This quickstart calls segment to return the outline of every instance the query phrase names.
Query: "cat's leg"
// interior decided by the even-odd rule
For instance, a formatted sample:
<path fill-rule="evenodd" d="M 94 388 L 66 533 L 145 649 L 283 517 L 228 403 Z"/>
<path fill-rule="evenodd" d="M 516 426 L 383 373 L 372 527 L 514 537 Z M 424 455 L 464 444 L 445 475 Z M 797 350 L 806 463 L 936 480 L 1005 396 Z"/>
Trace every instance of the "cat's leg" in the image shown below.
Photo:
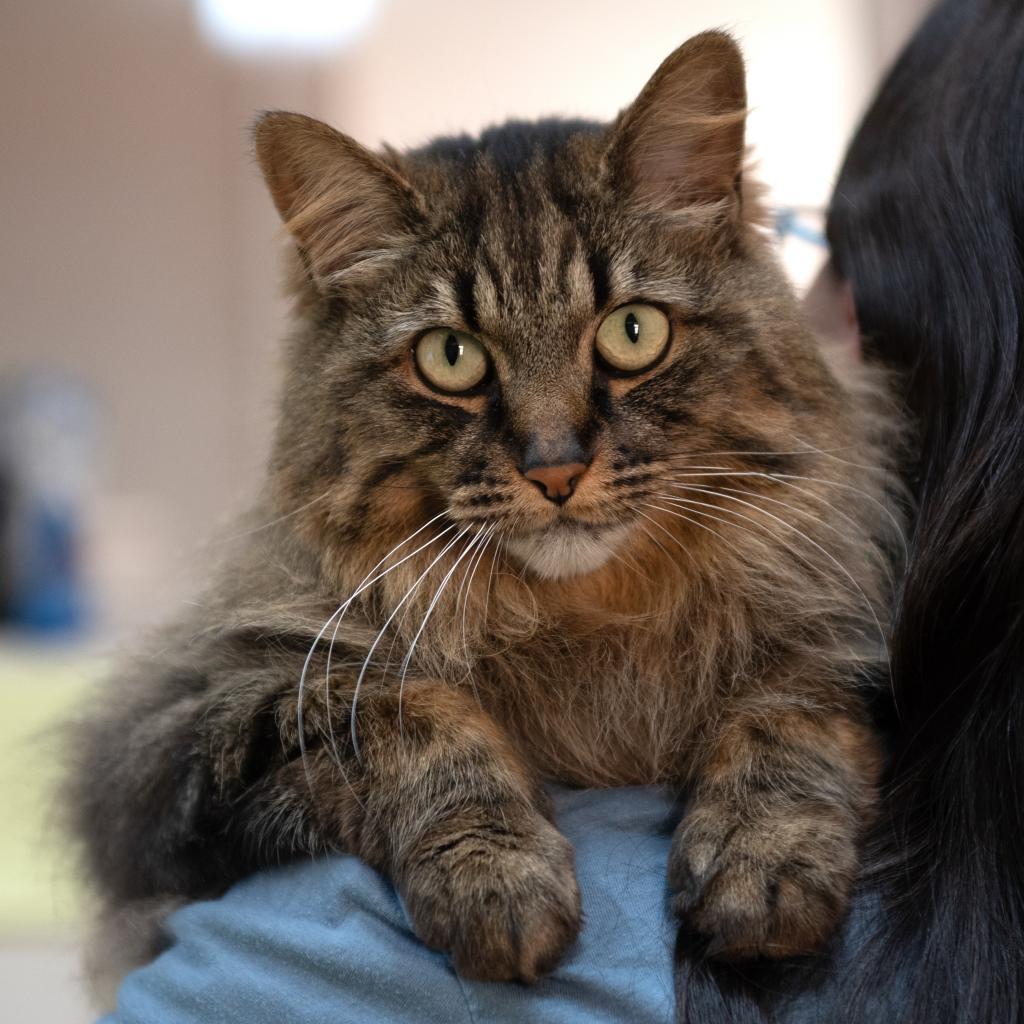
<path fill-rule="evenodd" d="M 843 915 L 858 866 L 858 842 L 874 812 L 881 760 L 875 736 L 856 713 L 809 710 L 810 702 L 763 696 L 732 708 L 720 722 L 694 783 L 687 812 L 673 839 L 669 868 L 675 908 L 688 925 L 709 939 L 708 952 L 725 958 L 784 957 L 814 950 L 828 938 Z"/>
<path fill-rule="evenodd" d="M 532 772 L 495 723 L 470 697 L 441 683 L 407 681 L 403 694 L 373 686 L 359 698 L 356 726 L 359 757 L 350 745 L 345 682 L 332 679 L 330 718 L 323 684 L 308 687 L 303 701 L 303 745 L 297 729 L 297 666 L 288 663 L 248 671 L 236 664 L 226 671 L 167 677 L 145 698 L 118 705 L 82 733 L 78 774 L 70 792 L 79 834 L 84 837 L 88 864 L 112 912 L 142 901 L 210 895 L 259 867 L 295 857 L 336 850 L 353 852 L 389 876 L 400 890 L 417 933 L 429 944 L 450 953 L 459 972 L 473 978 L 530 980 L 554 965 L 579 931 L 580 910 L 571 847 L 549 820 L 547 801 Z"/>
<path fill-rule="evenodd" d="M 343 787 L 331 786 L 339 810 L 321 805 L 319 814 L 348 823 L 344 844 L 394 879 L 418 936 L 429 945 L 449 953 L 458 972 L 469 978 L 530 981 L 553 968 L 580 928 L 580 906 L 571 846 L 549 821 L 550 805 L 535 779 L 495 722 L 467 696 L 438 683 L 407 686 L 400 705 L 396 694 L 382 696 L 358 710 L 357 726 L 362 764 L 354 779 L 351 797 L 362 802 L 361 814 L 353 814 Z"/>

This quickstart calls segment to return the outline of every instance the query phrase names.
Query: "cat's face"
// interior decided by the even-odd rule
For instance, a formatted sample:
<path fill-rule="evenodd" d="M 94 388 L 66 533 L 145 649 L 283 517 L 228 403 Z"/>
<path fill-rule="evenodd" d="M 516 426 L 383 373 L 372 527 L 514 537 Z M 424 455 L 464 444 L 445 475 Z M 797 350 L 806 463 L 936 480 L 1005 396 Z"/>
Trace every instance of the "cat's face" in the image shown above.
<path fill-rule="evenodd" d="M 260 155 L 276 199 L 300 245 L 307 272 L 306 327 L 296 342 L 277 467 L 295 506 L 330 493 L 321 526 L 354 537 L 439 515 L 455 527 L 502 540 L 508 553 L 541 577 L 567 577 L 599 568 L 638 531 L 652 532 L 650 500 L 684 457 L 792 448 L 784 439 L 805 404 L 809 372 L 820 393 L 821 374 L 739 194 L 744 89 L 734 50 L 708 45 L 669 58 L 636 103 L 611 127 L 565 122 L 507 125 L 475 139 L 443 140 L 416 152 L 378 159 L 315 121 L 270 114 L 257 130 Z"/>

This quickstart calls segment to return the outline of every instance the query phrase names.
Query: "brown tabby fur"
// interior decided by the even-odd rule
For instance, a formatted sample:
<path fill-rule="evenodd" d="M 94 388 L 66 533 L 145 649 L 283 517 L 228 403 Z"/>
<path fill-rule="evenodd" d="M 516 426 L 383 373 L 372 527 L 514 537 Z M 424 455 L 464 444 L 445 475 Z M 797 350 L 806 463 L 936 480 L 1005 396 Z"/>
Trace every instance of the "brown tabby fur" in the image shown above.
<path fill-rule="evenodd" d="M 296 326 L 266 496 L 203 604 L 119 679 L 81 730 L 71 800 L 90 872 L 112 914 L 134 903 L 217 892 L 246 872 L 284 858 L 345 849 L 387 873 L 401 891 L 417 932 L 468 977 L 530 980 L 553 966 L 576 935 L 581 915 L 571 850 L 552 822 L 542 779 L 589 787 L 664 782 L 691 794 L 669 865 L 678 910 L 725 956 L 786 956 L 821 944 L 843 913 L 881 765 L 863 705 L 873 671 L 883 664 L 888 561 L 896 528 L 884 486 L 896 436 L 878 389 L 854 366 L 831 365 L 803 322 L 740 178 L 745 100 L 741 57 L 727 35 L 706 32 L 679 48 L 610 128 L 573 121 L 509 126 L 407 152 L 376 154 L 300 115 L 266 114 L 256 126 L 256 154 L 296 245 Z M 609 311 L 632 300 L 660 305 L 673 324 L 667 356 L 637 376 L 618 376 L 594 360 L 594 332 Z M 468 396 L 438 394 L 418 375 L 411 353 L 416 338 L 439 325 L 480 336 L 495 362 L 492 380 Z M 551 464 L 584 451 L 592 461 L 571 500 L 559 508 L 521 475 L 524 452 Z"/>

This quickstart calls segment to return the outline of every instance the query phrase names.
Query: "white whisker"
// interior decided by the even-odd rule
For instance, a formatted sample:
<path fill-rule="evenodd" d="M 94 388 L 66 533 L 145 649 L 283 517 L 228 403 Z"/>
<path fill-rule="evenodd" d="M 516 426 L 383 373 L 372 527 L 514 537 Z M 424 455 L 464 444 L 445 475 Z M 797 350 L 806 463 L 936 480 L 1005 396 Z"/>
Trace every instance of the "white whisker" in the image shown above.
<path fill-rule="evenodd" d="M 398 708 L 399 735 L 404 737 L 402 722 L 402 702 L 407 674 L 418 642 L 423 633 L 434 610 L 449 582 L 460 564 L 473 550 L 475 545 L 481 541 L 485 531 L 481 530 L 475 533 L 468 544 L 458 556 L 441 581 L 428 605 L 422 621 L 410 644 L 400 667 L 400 674 Z"/>
<path fill-rule="evenodd" d="M 887 467 L 864 464 L 845 459 L 840 458 L 832 453 L 836 451 L 848 450 L 843 448 L 829 449 L 821 449 L 817 448 L 809 442 L 793 434 L 793 436 L 797 443 L 805 445 L 809 450 L 815 453 L 826 457 L 838 463 L 870 472 L 877 472 L 886 473 L 890 471 Z"/>
<path fill-rule="evenodd" d="M 630 558 L 628 562 L 626 557 L 611 549 L 609 552 L 610 557 L 620 564 L 628 571 L 632 572 L 644 579 L 649 584 L 652 582 L 649 576 L 641 570 L 635 559 Z"/>
<path fill-rule="evenodd" d="M 888 657 L 887 638 L 874 608 L 863 589 L 849 570 L 825 548 L 799 529 L 783 519 L 764 509 L 742 499 L 726 495 L 718 495 L 713 491 L 706 488 L 700 488 L 705 492 L 737 502 L 765 515 L 797 535 L 822 554 L 843 573 L 861 597 L 873 620 L 879 635 L 887 659 Z M 737 516 L 765 529 L 764 525 L 737 512 L 706 503 L 664 495 L 659 496 L 672 501 L 681 501 L 689 507 L 694 504 L 725 512 Z"/>
<path fill-rule="evenodd" d="M 367 653 L 356 681 L 353 693 L 350 720 L 350 735 L 356 759 L 362 763 L 356 728 L 356 711 L 359 693 L 372 657 L 385 633 L 402 608 L 432 569 L 446 554 L 456 544 L 469 532 L 470 527 L 464 527 L 441 551 L 407 590 L 378 632 Z"/>
<path fill-rule="evenodd" d="M 685 578 L 685 574 L 681 565 L 665 547 L 660 542 L 648 528 L 639 522 L 637 525 L 649 540 L 659 548 L 665 555 L 669 563 Z M 661 526 L 642 513 L 637 509 L 633 507 L 632 511 L 636 514 L 640 515 L 654 526 Z M 676 538 L 671 538 L 677 540 L 677 544 L 681 547 L 692 563 L 696 566 L 692 554 L 681 545 Z M 665 527 L 660 527 L 663 531 Z"/>
<path fill-rule="evenodd" d="M 513 528 L 518 519 L 517 517 L 505 527 L 495 547 L 495 551 L 492 557 L 484 599 L 484 608 L 481 619 L 481 627 L 485 629 L 488 616 L 491 589 L 495 574 L 495 570 L 498 562 L 507 555 L 508 544 L 511 538 Z"/>
<path fill-rule="evenodd" d="M 696 568 L 697 564 L 692 553 L 686 549 L 684 545 L 674 535 L 658 522 L 638 509 L 633 509 L 637 514 L 649 522 L 668 536 L 683 552 Z M 645 504 L 645 507 L 657 509 L 659 511 L 669 511 L 653 505 Z"/>
<path fill-rule="evenodd" d="M 425 523 L 393 548 L 374 566 L 356 589 L 335 611 L 326 621 L 314 639 L 304 661 L 299 680 L 297 697 L 296 720 L 301 758 L 304 772 L 308 783 L 308 769 L 306 755 L 303 708 L 306 677 L 316 649 L 332 622 L 338 621 L 330 644 L 332 652 L 340 621 L 339 616 L 343 616 L 359 594 L 439 538 L 455 526 L 450 526 L 392 566 L 372 579 L 368 578 L 394 554 L 435 522 L 450 511 L 446 508 Z M 340 756 L 334 742 L 333 751 L 340 767 Z M 327 666 L 328 676 L 330 668 L 330 651 Z"/>
<path fill-rule="evenodd" d="M 909 559 L 909 552 L 902 525 L 890 509 L 876 497 L 850 484 L 832 480 L 804 475 L 773 473 L 762 471 L 739 471 L 720 466 L 689 466 L 687 472 L 673 472 L 671 479 L 726 476 L 735 477 L 753 477 L 773 480 L 797 490 L 801 493 L 811 493 L 789 482 L 795 480 L 821 484 L 837 488 L 854 494 L 873 504 L 887 517 L 900 540 L 905 561 Z"/>
<path fill-rule="evenodd" d="M 710 490 L 718 493 L 725 497 L 726 493 L 741 494 L 766 501 L 803 516 L 840 537 L 844 537 L 843 532 L 835 525 L 815 515 L 807 509 L 792 505 L 767 495 L 749 489 L 720 486 Z M 850 525 L 856 533 L 861 531 L 862 527 L 855 519 L 820 496 L 811 491 L 799 487 L 795 489 L 819 501 L 832 512 Z M 887 559 L 881 556 L 878 560 L 890 586 L 895 588 L 895 581 Z M 709 490 L 688 485 L 674 484 L 672 486 L 687 490 Z"/>
<path fill-rule="evenodd" d="M 875 505 L 889 520 L 900 540 L 903 550 L 904 559 L 909 561 L 909 551 L 902 525 L 890 509 L 885 506 L 880 500 L 864 491 L 851 485 L 826 479 L 792 474 L 769 474 L 773 479 L 777 479 L 783 482 L 793 480 L 821 483 L 854 493 Z"/>
<path fill-rule="evenodd" d="M 742 553 L 725 537 L 717 531 L 679 512 L 656 505 L 648 504 L 644 507 L 652 508 L 665 513 L 676 516 L 681 519 L 685 520 L 716 537 L 732 551 L 742 557 Z M 733 522 L 688 507 L 688 510 L 695 514 L 718 522 L 730 528 L 737 528 L 737 524 Z M 666 500 L 674 501 L 679 500 L 670 498 Z M 750 534 L 757 540 L 756 535 Z"/>
<path fill-rule="evenodd" d="M 458 615 L 460 600 L 462 604 L 462 614 L 461 618 L 462 628 L 463 650 L 471 685 L 478 704 L 480 700 L 473 674 L 467 636 L 467 616 L 469 605 L 469 595 L 475 575 L 498 528 L 498 524 L 494 523 L 488 528 L 488 532 L 484 542 L 479 548 L 477 553 L 468 566 L 455 602 L 455 611 Z"/>
<path fill-rule="evenodd" d="M 784 456 L 807 455 L 823 455 L 837 451 L 849 451 L 855 447 L 851 445 L 828 449 L 818 449 L 796 437 L 797 442 L 805 445 L 803 449 L 789 450 L 727 450 L 711 451 L 688 454 L 683 453 L 671 456 L 671 458 L 683 459 L 690 458 L 706 458 L 720 456 Z"/>
<path fill-rule="evenodd" d="M 326 491 L 315 498 L 280 516 L 260 525 L 220 539 L 220 543 L 226 544 L 245 538 L 281 523 L 315 505 L 329 497 L 333 492 L 333 488 Z"/>

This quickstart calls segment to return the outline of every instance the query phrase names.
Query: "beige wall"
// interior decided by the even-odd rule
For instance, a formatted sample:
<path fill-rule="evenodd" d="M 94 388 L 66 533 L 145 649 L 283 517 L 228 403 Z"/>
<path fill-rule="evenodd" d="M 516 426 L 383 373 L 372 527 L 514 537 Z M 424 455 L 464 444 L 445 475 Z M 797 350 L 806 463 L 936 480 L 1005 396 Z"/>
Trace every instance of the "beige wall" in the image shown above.
<path fill-rule="evenodd" d="M 874 55 L 868 4 L 859 0 L 789 0 L 785 3 L 766 3 L 762 0 L 629 0 L 589 0 L 585 3 L 553 3 L 549 0 L 520 0 L 516 4 L 481 3 L 470 0 L 434 0 L 430 3 L 386 3 L 369 36 L 329 73 L 328 98 L 337 123 L 362 140 L 414 144 L 438 133 L 477 129 L 508 117 L 565 113 L 607 120 L 634 97 L 661 60 L 687 37 L 709 27 L 725 27 L 737 35 L 746 53 L 752 109 L 749 134 L 758 151 L 762 176 L 773 184 L 782 201 L 822 202 L 826 197 L 835 162 L 872 82 L 865 70 Z"/>
<path fill-rule="evenodd" d="M 756 152 L 760 173 L 780 203 L 824 204 L 842 151 L 874 84 L 879 66 L 889 60 L 930 0 L 685 0 L 587 0 L 573 3 L 525 0 L 512 4 L 459 0 L 433 0 L 429 3 L 386 2 L 366 39 L 327 71 L 326 104 L 337 124 L 364 141 L 412 145 L 437 134 L 474 130 L 509 117 L 572 114 L 607 120 L 634 97 L 663 58 L 689 36 L 711 27 L 723 27 L 736 35 L 746 54 L 751 112 L 748 137 Z"/>
<path fill-rule="evenodd" d="M 0 192 L 3 210 L 0 250 L 0 374 L 40 364 L 66 370 L 87 384 L 101 399 L 105 445 L 94 557 L 114 619 L 138 620 L 175 599 L 179 558 L 251 487 L 262 459 L 270 420 L 273 355 L 283 322 L 277 291 L 274 244 L 276 221 L 251 168 L 245 129 L 253 110 L 261 106 L 311 106 L 313 77 L 309 69 L 246 68 L 212 54 L 197 40 L 187 3 L 170 0 L 34 0 L 6 8 L 0 40 L 0 95 L 4 104 Z"/>
<path fill-rule="evenodd" d="M 0 98 L 4 141 L 0 161 L 0 375 L 39 362 L 66 369 L 87 383 L 103 401 L 105 453 L 94 554 L 111 620 L 127 626 L 161 612 L 183 593 L 176 565 L 256 484 L 272 419 L 276 345 L 283 328 L 283 305 L 277 295 L 276 221 L 247 156 L 246 126 L 256 108 L 287 107 L 322 115 L 367 142 L 416 143 L 437 132 L 474 129 L 512 114 L 570 113 L 607 118 L 632 97 L 661 58 L 690 33 L 715 24 L 737 32 L 749 55 L 752 137 L 759 147 L 762 173 L 783 202 L 823 202 L 838 155 L 880 67 L 919 14 L 924 0 L 691 0 L 483 3 L 478 0 L 387 0 L 363 41 L 321 66 L 246 64 L 211 53 L 198 38 L 185 0 L 23 0 L 6 6 L 0 36 Z"/>

